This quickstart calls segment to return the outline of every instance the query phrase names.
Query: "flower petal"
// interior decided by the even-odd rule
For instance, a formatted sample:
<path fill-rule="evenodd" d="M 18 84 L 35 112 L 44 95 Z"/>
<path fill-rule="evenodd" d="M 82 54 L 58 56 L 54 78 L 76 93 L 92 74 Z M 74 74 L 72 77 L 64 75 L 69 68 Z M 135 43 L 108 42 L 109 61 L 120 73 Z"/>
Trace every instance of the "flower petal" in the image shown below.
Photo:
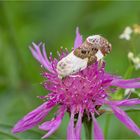
<path fill-rule="evenodd" d="M 111 83 L 111 86 L 117 86 L 123 88 L 140 88 L 140 81 L 139 83 L 140 79 L 140 78 L 132 79 L 125 80 L 116 78 L 115 77 Z"/>
<path fill-rule="evenodd" d="M 76 36 L 74 44 L 74 49 L 78 48 L 82 43 L 82 36 L 80 34 L 78 26 L 76 29 Z"/>
<path fill-rule="evenodd" d="M 42 45 L 42 50 L 43 56 L 45 60 L 47 65 L 51 66 L 51 63 L 48 58 L 46 52 L 45 48 L 45 44 Z"/>
<path fill-rule="evenodd" d="M 55 119 L 53 119 L 50 121 L 48 121 L 39 126 L 40 129 L 48 131 L 48 133 L 41 138 L 46 138 L 53 134 L 58 128 L 60 125 L 62 121 L 64 114 L 66 110 L 65 108 L 60 108 L 59 114 L 57 115 Z"/>
<path fill-rule="evenodd" d="M 76 124 L 75 130 L 76 134 L 76 139 L 79 140 L 81 139 L 81 135 L 82 123 L 82 115 L 83 115 L 81 111 L 79 113 L 78 120 Z"/>
<path fill-rule="evenodd" d="M 76 140 L 76 137 L 74 125 L 74 114 L 72 110 L 70 119 L 67 129 L 67 140 Z"/>
<path fill-rule="evenodd" d="M 51 63 L 48 59 L 46 53 L 44 43 L 43 46 L 41 42 L 39 45 L 38 45 L 34 43 L 32 43 L 33 45 L 33 47 L 30 47 L 31 52 L 34 57 L 35 57 L 37 61 L 39 61 L 42 66 L 47 69 L 51 72 L 54 73 L 54 71 L 52 67 Z M 41 50 L 41 46 L 42 48 L 42 53 Z"/>
<path fill-rule="evenodd" d="M 13 133 L 16 133 L 25 131 L 32 128 L 33 127 L 43 120 L 49 112 L 53 107 L 54 105 L 51 104 L 51 105 L 47 102 L 46 102 L 31 112 L 29 113 L 22 119 L 16 124 L 12 130 Z"/>
<path fill-rule="evenodd" d="M 104 140 L 104 136 L 102 130 L 99 125 L 95 117 L 94 118 L 94 114 L 92 114 L 92 117 L 94 128 L 93 132 L 94 130 L 94 139 L 97 140 Z"/>
<path fill-rule="evenodd" d="M 140 104 L 140 100 L 136 98 L 137 99 L 127 99 L 119 101 L 106 101 L 109 102 L 113 105 L 118 106 L 130 106 Z"/>
<path fill-rule="evenodd" d="M 134 120 L 131 120 L 129 116 L 122 110 L 118 107 L 113 105 L 111 105 L 111 107 L 116 117 L 129 129 L 133 131 L 139 135 L 140 135 L 140 130 L 137 125 L 132 121 Z"/>

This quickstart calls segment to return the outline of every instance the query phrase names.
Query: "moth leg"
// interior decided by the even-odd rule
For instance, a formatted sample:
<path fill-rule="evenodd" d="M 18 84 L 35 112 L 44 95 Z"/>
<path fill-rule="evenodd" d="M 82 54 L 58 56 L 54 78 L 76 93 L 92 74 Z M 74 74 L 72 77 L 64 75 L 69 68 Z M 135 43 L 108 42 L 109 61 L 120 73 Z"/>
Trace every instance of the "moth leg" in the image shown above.
<path fill-rule="evenodd" d="M 104 61 L 102 60 L 104 59 L 102 59 L 98 61 L 98 67 L 101 68 Z"/>

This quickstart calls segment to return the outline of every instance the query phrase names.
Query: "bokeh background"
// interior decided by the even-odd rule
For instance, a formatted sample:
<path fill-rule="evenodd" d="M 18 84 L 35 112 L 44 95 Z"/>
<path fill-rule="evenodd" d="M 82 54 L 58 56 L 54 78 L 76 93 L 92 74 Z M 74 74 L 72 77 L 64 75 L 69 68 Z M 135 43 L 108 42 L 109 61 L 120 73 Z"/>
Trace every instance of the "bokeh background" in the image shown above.
<path fill-rule="evenodd" d="M 65 1 L 61 2 L 51 1 L 53 2 L 45 1 L 33 1 L 27 2 L 16 1 L 12 2 L 8 1 L 1 1 L 0 4 L 0 139 L 16 139 L 20 140 L 25 139 L 39 139 L 46 133 L 35 128 L 20 134 L 14 135 L 11 133 L 11 129 L 15 123 L 27 113 L 42 103 L 43 101 L 36 96 L 40 95 L 44 95 L 48 93 L 48 91 L 44 90 L 40 83 L 43 79 L 40 74 L 42 70 L 40 66 L 32 56 L 29 47 L 33 41 L 37 43 L 41 41 L 46 43 L 46 48 L 48 55 L 51 51 L 56 58 L 57 51 L 62 46 L 70 50 L 73 46 L 75 35 L 75 30 L 78 25 L 84 38 L 92 34 L 100 34 L 106 37 L 112 43 L 113 47 L 112 53 L 105 58 L 107 65 L 106 70 L 111 73 L 119 75 L 128 78 L 140 76 L 140 70 L 135 71 L 135 69 L 126 75 L 126 71 L 128 70 L 130 63 L 127 57 L 128 52 L 132 49 L 132 44 L 135 48 L 137 54 L 140 50 L 140 35 L 136 35 L 134 40 L 129 41 L 121 40 L 117 37 L 121 34 L 125 27 L 140 23 L 140 2 L 123 2 L 119 1 L 113 2 L 112 1 L 100 2 L 93 1 L 89 2 L 75 2 Z M 140 139 L 140 137 L 127 129 L 111 114 L 103 114 L 98 120 L 105 134 L 106 139 Z M 55 134 L 50 137 L 50 139 L 66 139 L 66 128 L 70 117 L 66 114 L 62 124 Z M 140 126 L 140 111 L 130 111 L 129 114 L 134 121 Z M 45 119 L 49 120 L 53 116 L 53 112 Z M 85 137 L 83 128 L 82 139 L 86 138 Z"/>

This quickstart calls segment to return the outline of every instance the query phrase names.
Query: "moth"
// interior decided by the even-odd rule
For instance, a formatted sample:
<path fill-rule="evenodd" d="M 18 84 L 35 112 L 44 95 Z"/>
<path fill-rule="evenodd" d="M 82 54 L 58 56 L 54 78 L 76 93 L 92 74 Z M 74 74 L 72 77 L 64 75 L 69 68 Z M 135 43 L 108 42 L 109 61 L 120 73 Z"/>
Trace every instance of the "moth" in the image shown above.
<path fill-rule="evenodd" d="M 111 44 L 108 41 L 108 40 L 103 37 L 99 35 L 95 35 L 87 37 L 85 41 L 79 47 L 74 50 L 69 54 L 65 57 L 60 60 L 57 64 L 57 69 L 58 77 L 61 79 L 65 77 L 76 73 L 84 69 L 88 66 L 98 61 L 102 60 L 102 58 L 111 52 L 112 48 Z"/>

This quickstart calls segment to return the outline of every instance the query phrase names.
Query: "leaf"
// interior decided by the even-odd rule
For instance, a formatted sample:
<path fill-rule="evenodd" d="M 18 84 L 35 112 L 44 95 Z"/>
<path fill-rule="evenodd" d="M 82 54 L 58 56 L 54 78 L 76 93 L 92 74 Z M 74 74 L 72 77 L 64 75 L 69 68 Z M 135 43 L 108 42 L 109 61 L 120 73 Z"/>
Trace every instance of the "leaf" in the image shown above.
<path fill-rule="evenodd" d="M 39 132 L 34 130 L 30 130 L 24 133 L 16 134 L 12 134 L 11 130 L 13 126 L 6 124 L 4 124 L 0 123 L 0 134 L 1 134 L 3 135 L 2 139 L 3 137 L 12 138 L 19 140 L 30 138 L 34 138 L 41 139 L 42 133 Z M 0 136 L 1 139 L 1 136 L 1 135 Z"/>

